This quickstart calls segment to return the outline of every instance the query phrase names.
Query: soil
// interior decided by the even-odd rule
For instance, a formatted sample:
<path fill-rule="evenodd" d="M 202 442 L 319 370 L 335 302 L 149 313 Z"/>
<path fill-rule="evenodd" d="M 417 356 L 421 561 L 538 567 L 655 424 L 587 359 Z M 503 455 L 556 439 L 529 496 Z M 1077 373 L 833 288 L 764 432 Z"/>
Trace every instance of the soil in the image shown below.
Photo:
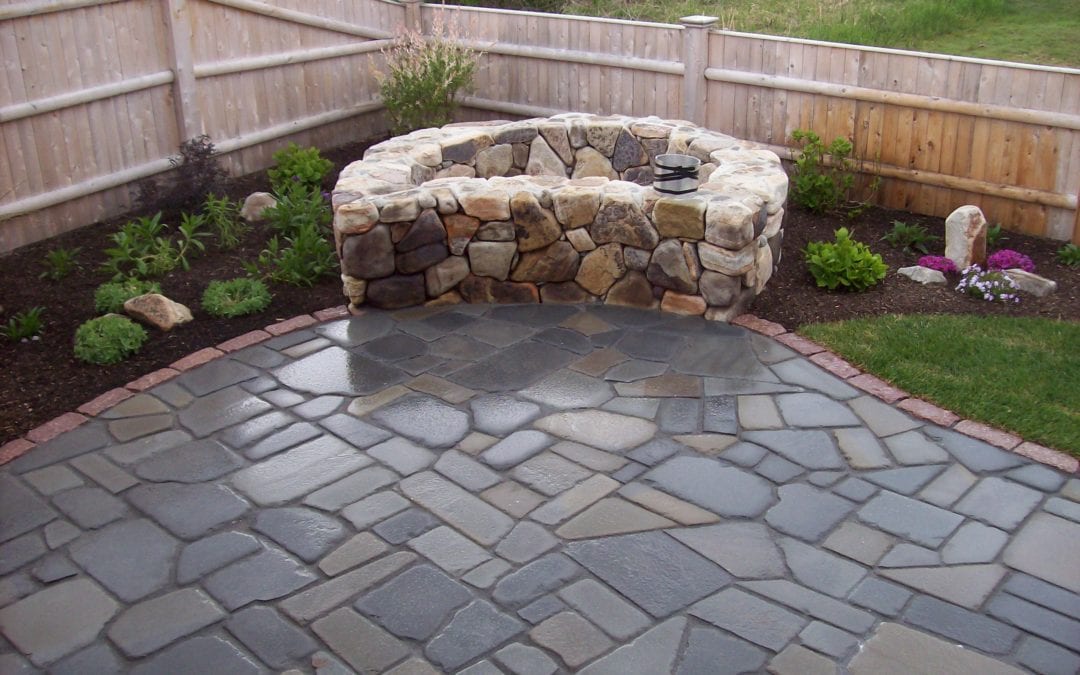
<path fill-rule="evenodd" d="M 192 309 L 195 320 L 168 333 L 155 333 L 138 354 L 121 363 L 101 368 L 80 362 L 72 355 L 72 340 L 77 326 L 94 315 L 93 291 L 108 278 L 97 269 L 105 259 L 106 238 L 132 215 L 85 227 L 0 257 L 0 322 L 5 324 L 13 314 L 37 306 L 44 307 L 44 329 L 40 340 L 20 343 L 0 339 L 0 445 L 107 391 L 167 365 L 188 354 L 282 319 L 344 304 L 339 278 L 327 277 L 310 289 L 274 284 L 272 305 L 262 313 L 231 319 L 217 319 L 200 310 L 200 297 L 208 281 L 243 276 L 242 261 L 255 259 L 269 237 L 268 228 L 255 226 L 238 248 L 223 252 L 208 244 L 206 253 L 192 259 L 190 271 L 176 271 L 160 279 L 164 294 Z M 1008 232 L 1000 247 L 1017 249 L 1033 258 L 1037 272 L 1058 282 L 1058 292 L 1042 299 L 1026 295 L 1018 306 L 989 303 L 957 294 L 951 287 L 925 287 L 894 274 L 898 267 L 915 264 L 918 255 L 895 250 L 880 239 L 896 220 L 923 225 L 939 237 L 937 254 L 943 246 L 944 226 L 941 219 L 870 207 L 854 219 L 789 210 L 785 220 L 784 258 L 751 312 L 790 328 L 809 323 L 894 313 L 941 313 L 998 314 L 1080 320 L 1080 270 L 1060 265 L 1054 256 L 1061 243 Z M 891 272 L 882 284 L 862 293 L 827 292 L 816 287 L 799 254 L 809 241 L 829 240 L 840 225 L 853 230 L 853 236 L 884 256 Z M 61 281 L 38 279 L 46 252 L 59 247 L 81 249 L 78 257 L 81 267 Z M 323 153 L 336 164 L 327 181 L 328 189 L 343 166 L 361 156 L 368 143 L 356 143 Z M 229 195 L 241 199 L 252 191 L 267 189 L 264 172 L 231 181 Z M 164 222 L 177 222 L 176 212 L 165 212 Z"/>

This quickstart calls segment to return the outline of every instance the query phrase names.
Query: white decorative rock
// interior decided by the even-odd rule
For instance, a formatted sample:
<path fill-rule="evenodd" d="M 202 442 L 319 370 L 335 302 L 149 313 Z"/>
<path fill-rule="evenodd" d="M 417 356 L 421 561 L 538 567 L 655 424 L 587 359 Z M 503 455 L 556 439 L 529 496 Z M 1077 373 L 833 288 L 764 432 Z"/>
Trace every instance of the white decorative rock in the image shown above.
<path fill-rule="evenodd" d="M 898 269 L 898 274 L 908 278 L 923 285 L 945 285 L 947 282 L 945 275 L 940 271 L 920 266 L 911 266 Z"/>
<path fill-rule="evenodd" d="M 245 200 L 240 212 L 240 216 L 247 222 L 257 222 L 262 220 L 264 211 L 268 208 L 276 206 L 276 200 L 272 194 L 265 192 L 255 192 L 248 196 Z"/>
<path fill-rule="evenodd" d="M 1021 291 L 1027 293 L 1040 297 L 1044 297 L 1049 294 L 1054 293 L 1057 289 L 1057 283 L 1044 277 L 1019 269 L 1010 269 L 1005 271 L 1005 274 L 1014 281 Z"/>
<path fill-rule="evenodd" d="M 960 271 L 973 264 L 984 264 L 986 260 L 986 242 L 987 222 L 982 212 L 977 206 L 968 205 L 960 207 L 951 213 L 946 220 L 946 233 L 945 256 L 953 261 Z"/>

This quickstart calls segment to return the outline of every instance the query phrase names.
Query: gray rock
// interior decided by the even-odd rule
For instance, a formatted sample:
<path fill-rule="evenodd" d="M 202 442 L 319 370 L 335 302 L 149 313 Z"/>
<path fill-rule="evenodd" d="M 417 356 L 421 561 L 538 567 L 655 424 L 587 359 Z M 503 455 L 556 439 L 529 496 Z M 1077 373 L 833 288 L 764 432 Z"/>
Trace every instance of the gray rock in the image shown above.
<path fill-rule="evenodd" d="M 927 546 L 936 548 L 959 526 L 963 518 L 957 514 L 887 491 L 879 494 L 858 511 L 859 519 L 878 528 Z"/>
<path fill-rule="evenodd" d="M 709 672 L 719 675 L 739 675 L 743 673 L 760 671 L 767 657 L 766 652 L 746 642 L 711 628 L 696 626 L 690 629 L 689 637 L 676 675 L 697 675 L 698 673 Z"/>
<path fill-rule="evenodd" d="M 995 597 L 987 606 L 987 611 L 990 615 L 1048 640 L 1056 642 L 1060 645 L 1070 649 L 1076 647 L 1076 636 L 1080 634 L 1080 621 L 1068 618 L 1020 598 L 1005 594 Z"/>
<path fill-rule="evenodd" d="M 1024 464 L 1026 460 L 1017 455 L 999 449 L 984 442 L 953 431 L 934 426 L 927 426 L 923 430 L 926 435 L 940 444 L 963 465 L 972 472 L 979 473 L 997 471 L 1013 468 Z"/>
<path fill-rule="evenodd" d="M 691 614 L 753 643 L 777 652 L 795 638 L 806 624 L 806 619 L 735 588 L 728 588 L 694 605 L 690 610 Z"/>
<path fill-rule="evenodd" d="M 305 633 L 283 618 L 274 608 L 260 606 L 247 608 L 232 615 L 225 624 L 226 628 L 263 661 L 274 668 L 283 669 L 297 662 L 318 649 L 318 644 Z"/>
<path fill-rule="evenodd" d="M 534 403 L 521 401 L 509 395 L 503 394 L 495 394 L 486 396 L 476 397 L 469 402 L 473 413 L 474 427 L 477 431 L 497 436 L 504 436 L 539 416 L 541 412 L 540 407 Z"/>
<path fill-rule="evenodd" d="M 139 486 L 127 494 L 133 504 L 175 535 L 184 539 L 192 540 L 201 537 L 216 527 L 235 520 L 248 511 L 249 504 L 225 486 L 214 484 L 198 484 L 162 483 Z"/>
<path fill-rule="evenodd" d="M 83 535 L 69 546 L 69 553 L 75 562 L 122 600 L 132 602 L 162 588 L 171 581 L 173 563 L 178 546 L 176 540 L 146 519 L 121 521 L 92 534 Z"/>
<path fill-rule="evenodd" d="M 201 437 L 248 420 L 269 410 L 271 405 L 237 386 L 232 386 L 197 399 L 188 407 L 180 412 L 177 417 L 179 422 L 196 436 Z"/>
<path fill-rule="evenodd" d="M 880 486 L 898 493 L 909 495 L 913 494 L 933 479 L 944 470 L 944 466 L 919 466 L 868 472 L 861 474 L 862 478 Z"/>
<path fill-rule="evenodd" d="M 437 459 L 435 454 L 404 439 L 395 437 L 368 450 L 369 455 L 389 466 L 397 472 L 403 475 L 411 475 L 428 467 Z"/>
<path fill-rule="evenodd" d="M 382 672 L 394 663 L 408 655 L 410 651 L 405 644 L 371 622 L 348 608 L 342 607 L 313 623 L 312 628 L 316 634 L 352 667 L 359 672 Z M 334 675 L 344 675 L 350 671 L 335 668 Z M 316 664 L 326 664 L 326 658 L 316 660 Z"/>
<path fill-rule="evenodd" d="M 772 487 L 761 478 L 732 467 L 725 467 L 713 460 L 703 458 L 677 457 L 648 472 L 643 478 L 644 482 L 723 516 L 756 517 L 774 503 Z"/>
<path fill-rule="evenodd" d="M 855 609 L 845 602 L 830 597 L 805 588 L 785 579 L 778 580 L 748 581 L 740 584 L 745 588 L 807 614 L 854 633 L 862 634 L 873 625 L 876 619 L 872 614 Z"/>
<path fill-rule="evenodd" d="M 291 389 L 315 394 L 368 395 L 405 380 L 407 375 L 397 368 L 334 346 L 278 368 L 273 374 L 285 386 Z"/>
<path fill-rule="evenodd" d="M 1080 525 L 1045 513 L 1036 513 L 1016 535 L 1005 550 L 1003 561 L 1010 566 L 1080 595 L 1080 579 L 1072 562 L 1080 559 Z"/>
<path fill-rule="evenodd" d="M 643 613 L 598 582 L 591 579 L 583 579 L 559 591 L 559 596 L 571 606 L 615 639 L 624 640 L 640 632 L 650 625 L 650 619 Z"/>
<path fill-rule="evenodd" d="M 45 543 L 39 534 L 33 532 L 12 540 L 0 546 L 0 574 L 8 574 L 28 563 L 44 555 L 47 551 Z"/>
<path fill-rule="evenodd" d="M 131 607 L 118 617 L 108 631 L 108 637 L 130 657 L 140 657 L 151 653 L 182 637 L 189 635 L 224 618 L 225 614 L 213 600 L 199 589 L 185 588 L 140 603 Z"/>
<path fill-rule="evenodd" d="M 40 445 L 12 462 L 8 465 L 12 474 L 21 474 L 94 451 L 114 442 L 101 424 L 85 424 Z M 0 540 L 4 540 L 28 530 L 8 535 L 7 519 L 13 517 L 11 509 L 4 507 L 4 502 L 0 501 Z M 9 484 L 5 482 L 0 487 L 0 499 L 17 499 L 12 492 L 13 486 L 18 484 L 13 481 Z M 17 513 L 18 518 L 29 518 L 27 513 Z"/>
<path fill-rule="evenodd" d="M 551 445 L 555 441 L 552 437 L 542 432 L 534 430 L 524 430 L 515 432 L 484 451 L 481 455 L 482 460 L 497 470 L 506 470 L 527 460 Z"/>
<path fill-rule="evenodd" d="M 398 480 L 398 474 L 382 466 L 373 466 L 361 470 L 315 491 L 308 495 L 304 500 L 304 504 L 327 511 L 337 511 L 345 506 L 356 502 L 370 495 L 381 488 L 394 483 Z"/>
<path fill-rule="evenodd" d="M 978 613 L 970 611 L 928 596 L 918 596 L 911 603 L 903 616 L 906 621 L 916 626 L 993 654 L 1007 654 L 1021 634 L 1015 629 Z"/>
<path fill-rule="evenodd" d="M 412 508 L 391 517 L 378 524 L 373 528 L 374 532 L 389 543 L 396 545 L 418 536 L 438 525 L 439 521 L 431 514 L 421 509 Z"/>
<path fill-rule="evenodd" d="M 42 666 L 89 644 L 95 639 L 104 626 L 118 611 L 118 604 L 89 579 L 79 578 L 49 587 L 0 610 L 0 622 L 5 637 L 37 666 Z"/>
<path fill-rule="evenodd" d="M 338 520 L 310 509 L 299 507 L 286 507 L 258 511 L 252 524 L 253 529 L 267 536 L 306 562 L 314 562 L 323 556 L 345 536 L 345 529 Z"/>
<path fill-rule="evenodd" d="M 518 523 L 510 533 L 499 543 L 495 550 L 499 556 L 516 563 L 524 563 L 529 561 L 558 545 L 559 541 L 544 528 L 538 524 L 526 521 Z"/>
<path fill-rule="evenodd" d="M 581 568 L 570 559 L 560 553 L 553 553 L 543 557 L 502 578 L 495 586 L 492 597 L 501 604 L 513 607 L 519 607 L 549 592 L 557 589 L 580 574 Z"/>
<path fill-rule="evenodd" d="M 0 475 L 0 542 L 7 541 L 32 530 L 51 521 L 57 517 L 57 513 L 43 501 L 10 475 Z M 31 456 L 37 453 L 39 448 L 32 453 L 23 457 Z"/>
<path fill-rule="evenodd" d="M 1072 675 L 1080 671 L 1080 655 L 1064 649 L 1036 637 L 1026 637 L 1017 650 L 1017 659 L 1019 663 L 1037 672 L 1049 675 Z"/>
<path fill-rule="evenodd" d="M 355 604 L 356 609 L 378 622 L 393 633 L 401 637 L 422 640 L 430 638 L 445 621 L 453 611 L 469 602 L 473 598 L 468 589 L 431 565 L 419 565 L 408 570 L 382 586 L 360 598 Z"/>
<path fill-rule="evenodd" d="M 416 396 L 397 400 L 381 408 L 371 415 L 375 422 L 428 447 L 448 447 L 461 440 L 469 431 L 469 419 L 467 414 L 449 406 L 440 400 L 426 396 Z"/>
<path fill-rule="evenodd" d="M 816 542 L 846 517 L 854 507 L 852 503 L 828 493 L 809 486 L 799 484 L 783 485 L 777 490 L 781 501 L 766 512 L 766 522 L 775 529 L 795 537 L 811 542 Z"/>
<path fill-rule="evenodd" d="M 857 606 L 866 608 L 890 617 L 898 616 L 913 594 L 909 591 L 896 584 L 872 576 L 865 579 L 854 590 L 849 597 L 850 602 Z"/>
<path fill-rule="evenodd" d="M 136 465 L 135 472 L 139 477 L 152 482 L 167 482 L 171 481 L 189 483 L 209 481 L 224 475 L 242 466 L 242 460 L 216 440 L 206 439 L 192 442 L 173 449 L 169 452 L 156 455 Z"/>
<path fill-rule="evenodd" d="M 226 531 L 205 538 L 187 545 L 180 554 L 177 563 L 177 583 L 187 584 L 202 578 L 203 576 L 239 559 L 258 551 L 261 547 L 257 539 L 249 534 L 235 531 Z"/>
<path fill-rule="evenodd" d="M 1080 595 L 1065 590 L 1030 576 L 1018 573 L 1012 575 L 1003 587 L 1005 591 L 1070 617 L 1080 620 Z"/>
<path fill-rule="evenodd" d="M 742 523 L 734 522 L 699 527 L 670 530 L 669 534 L 696 551 L 718 564 L 735 577 L 755 579 L 780 577 L 786 574 L 783 557 L 780 550 L 774 542 L 769 529 L 759 523 Z"/>
<path fill-rule="evenodd" d="M 269 601 L 282 597 L 315 581 L 316 576 L 290 557 L 277 550 L 265 550 L 259 554 L 232 564 L 216 572 L 206 579 L 204 586 L 230 612 L 255 601 Z"/>
<path fill-rule="evenodd" d="M 346 476 L 371 463 L 369 458 L 361 454 L 333 436 L 322 436 L 269 459 L 235 473 L 232 478 L 232 484 L 258 505 L 263 506 L 291 501 Z"/>
<path fill-rule="evenodd" d="M 209 672 L 225 672 L 238 675 L 257 674 L 263 672 L 263 668 L 256 663 L 233 644 L 218 637 L 200 636 L 182 642 L 141 663 L 130 672 L 136 675 L 153 675 L 159 673 L 169 673 L 173 675 L 198 675 Z"/>
<path fill-rule="evenodd" d="M 1010 531 L 1016 528 L 1034 509 L 1042 499 L 1042 495 L 1036 491 L 999 477 L 990 477 L 984 479 L 974 486 L 960 502 L 954 507 L 956 511 L 985 521 L 994 526 Z"/>
<path fill-rule="evenodd" d="M 425 652 L 430 660 L 446 669 L 455 669 L 513 637 L 524 629 L 524 625 L 512 617 L 499 611 L 495 606 L 484 600 L 476 600 L 457 613 L 444 630 L 427 644 Z"/>
<path fill-rule="evenodd" d="M 779 541 L 788 565 L 795 579 L 803 585 L 835 597 L 842 598 L 864 578 L 866 572 L 862 567 L 819 549 L 790 538 L 784 538 Z"/>
<path fill-rule="evenodd" d="M 923 285 L 945 285 L 947 280 L 945 276 L 942 272 L 928 268 L 919 266 L 909 266 L 900 268 L 896 271 L 899 275 L 903 276 Z"/>
<path fill-rule="evenodd" d="M 826 432 L 818 430 L 801 431 L 787 430 L 770 430 L 768 431 L 751 431 L 743 434 L 743 439 L 764 446 L 782 456 L 809 469 L 843 469 L 847 466 L 837 449 L 835 442 Z"/>

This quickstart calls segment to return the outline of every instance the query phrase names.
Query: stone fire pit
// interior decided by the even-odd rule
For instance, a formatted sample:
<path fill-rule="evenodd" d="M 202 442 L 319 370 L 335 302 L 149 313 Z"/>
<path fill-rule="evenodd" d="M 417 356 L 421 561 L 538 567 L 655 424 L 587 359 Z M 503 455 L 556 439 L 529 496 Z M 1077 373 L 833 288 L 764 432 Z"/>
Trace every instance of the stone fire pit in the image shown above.
<path fill-rule="evenodd" d="M 603 302 L 727 320 L 740 313 L 763 288 L 779 259 L 788 180 L 777 155 L 756 145 L 685 123 L 658 119 L 565 114 L 549 118 L 510 122 L 470 123 L 418 131 L 375 145 L 342 172 L 333 194 L 334 230 L 346 295 L 353 307 L 366 303 L 383 308 L 449 303 Z M 698 192 L 668 197 L 652 190 L 652 159 L 665 152 L 693 155 L 703 162 Z"/>

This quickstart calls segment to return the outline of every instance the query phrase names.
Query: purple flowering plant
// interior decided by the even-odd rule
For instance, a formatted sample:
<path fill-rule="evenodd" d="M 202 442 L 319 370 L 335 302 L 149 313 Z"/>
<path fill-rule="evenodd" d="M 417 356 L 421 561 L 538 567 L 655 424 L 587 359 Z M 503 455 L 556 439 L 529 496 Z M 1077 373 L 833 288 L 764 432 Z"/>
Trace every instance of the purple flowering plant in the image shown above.
<path fill-rule="evenodd" d="M 987 265 L 990 270 L 999 270 L 1014 269 L 1018 268 L 1030 273 L 1034 272 L 1035 268 L 1034 264 L 1030 257 L 1011 249 L 1002 249 L 990 255 L 987 261 Z"/>
<path fill-rule="evenodd" d="M 926 255 L 919 258 L 918 263 L 919 266 L 935 270 L 947 275 L 957 274 L 959 271 L 953 260 L 944 256 L 930 255 Z"/>
<path fill-rule="evenodd" d="M 1020 303 L 1019 286 L 1001 270 L 983 270 L 979 265 L 971 265 L 963 270 L 961 279 L 957 286 L 956 290 L 976 298 L 991 302 Z"/>

